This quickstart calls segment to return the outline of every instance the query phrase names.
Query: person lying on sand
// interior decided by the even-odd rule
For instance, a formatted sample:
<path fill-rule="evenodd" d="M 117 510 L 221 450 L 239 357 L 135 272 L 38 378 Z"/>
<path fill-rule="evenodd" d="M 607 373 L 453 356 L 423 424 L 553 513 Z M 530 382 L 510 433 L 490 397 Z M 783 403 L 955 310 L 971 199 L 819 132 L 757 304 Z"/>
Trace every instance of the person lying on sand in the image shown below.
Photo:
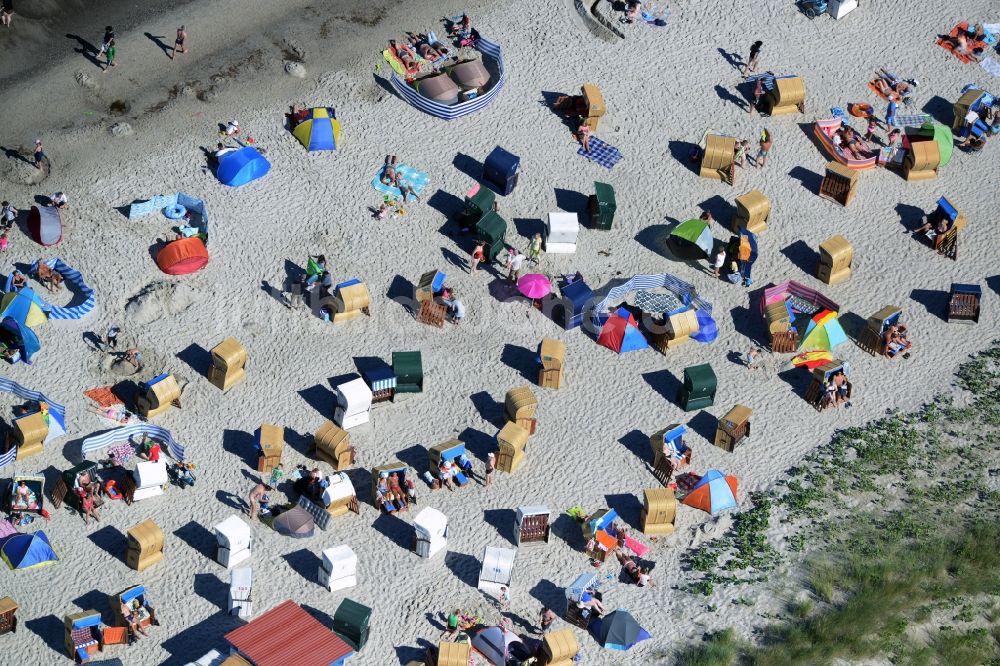
<path fill-rule="evenodd" d="M 399 59 L 408 71 L 417 67 L 416 58 L 416 53 L 409 45 L 398 45 L 395 40 L 389 40 L 389 48 Z"/>

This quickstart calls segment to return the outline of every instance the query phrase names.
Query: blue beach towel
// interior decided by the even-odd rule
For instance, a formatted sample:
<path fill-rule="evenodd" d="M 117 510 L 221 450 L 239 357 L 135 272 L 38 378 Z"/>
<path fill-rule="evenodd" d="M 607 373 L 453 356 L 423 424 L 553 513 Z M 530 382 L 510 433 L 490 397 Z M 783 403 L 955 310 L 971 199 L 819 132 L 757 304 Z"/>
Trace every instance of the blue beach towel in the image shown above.
<path fill-rule="evenodd" d="M 395 167 L 396 173 L 400 176 L 400 180 L 403 185 L 411 185 L 418 196 L 421 195 L 423 190 L 429 182 L 429 175 L 404 164 L 399 164 Z M 380 178 L 384 170 L 383 166 L 375 175 L 371 182 L 372 186 L 377 190 L 392 197 L 398 197 L 402 195 L 400 189 L 392 185 L 387 185 L 381 182 Z"/>
<path fill-rule="evenodd" d="M 613 168 L 623 157 L 619 150 L 595 137 L 591 137 L 589 141 L 590 148 L 589 152 L 584 151 L 582 144 L 578 149 L 577 154 L 582 156 L 591 161 L 595 162 L 608 169 Z"/>
<path fill-rule="evenodd" d="M 895 127 L 919 127 L 933 119 L 929 114 L 913 114 L 911 115 L 896 115 L 891 119 L 890 124 Z"/>

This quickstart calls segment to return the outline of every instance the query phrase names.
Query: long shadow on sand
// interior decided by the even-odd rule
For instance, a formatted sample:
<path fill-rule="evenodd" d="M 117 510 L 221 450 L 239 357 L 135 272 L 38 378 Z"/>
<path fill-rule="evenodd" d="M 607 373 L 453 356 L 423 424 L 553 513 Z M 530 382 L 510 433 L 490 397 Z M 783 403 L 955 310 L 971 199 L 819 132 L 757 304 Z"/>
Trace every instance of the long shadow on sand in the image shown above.
<path fill-rule="evenodd" d="M 513 509 L 486 509 L 484 512 L 484 522 L 493 527 L 501 537 L 513 544 L 515 544 L 513 536 L 515 513 Z"/>
<path fill-rule="evenodd" d="M 796 166 L 789 171 L 788 175 L 792 178 L 799 181 L 805 189 L 814 194 L 818 194 L 823 179 L 822 175 L 809 170 L 801 166 Z"/>
<path fill-rule="evenodd" d="M 411 550 L 413 538 L 412 528 L 407 522 L 393 514 L 388 514 L 382 513 L 372 524 L 373 528 L 390 542 L 407 551 Z"/>
<path fill-rule="evenodd" d="M 61 656 L 60 662 L 66 658 L 65 649 L 63 642 L 64 634 L 64 625 L 62 620 L 53 614 L 26 620 L 23 625 L 30 631 L 35 634 L 49 647 Z M 45 663 L 55 663 L 54 659 Z"/>
<path fill-rule="evenodd" d="M 614 510 L 625 523 L 635 530 L 641 530 L 641 521 L 640 514 L 643 506 L 635 494 L 628 493 L 622 493 L 618 494 L 609 494 L 604 497 L 608 507 Z"/>
<path fill-rule="evenodd" d="M 194 550 L 209 559 L 214 559 L 214 554 L 216 542 L 215 535 L 199 523 L 193 520 L 174 531 L 173 535 L 175 536 Z"/>
<path fill-rule="evenodd" d="M 668 144 L 668 149 L 671 156 L 678 162 L 684 166 L 693 173 L 698 174 L 699 170 L 698 160 L 692 160 L 691 157 L 696 151 L 700 153 L 700 148 L 697 144 L 681 141 L 670 141 Z"/>
<path fill-rule="evenodd" d="M 644 463 L 650 461 L 649 437 L 645 434 L 637 429 L 633 429 L 617 440 L 629 451 L 641 461 Z"/>
<path fill-rule="evenodd" d="M 819 257 L 818 253 L 802 240 L 795 241 L 779 251 L 794 265 L 801 271 L 807 275 L 812 275 Z"/>
<path fill-rule="evenodd" d="M 644 381 L 666 401 L 673 404 L 676 401 L 677 395 L 682 386 L 681 381 L 672 373 L 668 370 L 665 369 L 651 372 L 643 373 L 642 377 Z"/>
<path fill-rule="evenodd" d="M 213 605 L 221 608 L 226 606 L 228 598 L 229 585 L 221 580 L 217 575 L 210 573 L 199 573 L 194 575 L 194 592 Z"/>
<path fill-rule="evenodd" d="M 206 374 L 211 363 L 211 353 L 207 350 L 196 343 L 192 343 L 183 350 L 177 353 L 176 357 L 190 367 L 197 374 L 202 375 Z"/>
<path fill-rule="evenodd" d="M 710 443 L 714 442 L 714 439 L 718 421 L 716 417 L 709 413 L 702 410 L 697 413 L 686 424 L 689 429 Z"/>
<path fill-rule="evenodd" d="M 445 565 L 461 582 L 473 588 L 477 587 L 480 564 L 479 559 L 471 555 L 452 551 L 448 551 L 445 556 Z"/>
<path fill-rule="evenodd" d="M 223 433 L 222 444 L 223 450 L 237 457 L 243 463 L 252 469 L 256 468 L 257 458 L 255 435 L 245 431 L 229 429 L 224 429 Z"/>
<path fill-rule="evenodd" d="M 899 221 L 906 231 L 911 232 L 922 225 L 925 217 L 924 210 L 919 207 L 904 203 L 899 203 L 893 208 L 899 217 Z"/>
<path fill-rule="evenodd" d="M 74 48 L 73 51 L 80 54 L 97 67 L 101 67 L 101 64 L 97 57 L 98 48 L 88 41 L 77 35 L 68 33 L 64 36 L 68 39 L 74 40 L 79 44 L 79 48 Z"/>
<path fill-rule="evenodd" d="M 319 557 L 306 547 L 302 549 L 282 555 L 281 557 L 285 560 L 291 569 L 305 580 L 311 582 L 315 580 L 318 569 L 321 563 Z"/>
<path fill-rule="evenodd" d="M 943 321 L 947 321 L 947 316 L 949 296 L 948 292 L 937 290 L 931 290 L 915 289 L 911 291 L 910 299 L 924 307 L 928 313 L 935 316 Z"/>
<path fill-rule="evenodd" d="M 518 372 L 520 377 L 530 382 L 534 382 L 537 377 L 536 366 L 536 355 L 534 351 L 525 347 L 514 345 L 509 343 L 505 343 L 500 358 L 501 362 Z"/>

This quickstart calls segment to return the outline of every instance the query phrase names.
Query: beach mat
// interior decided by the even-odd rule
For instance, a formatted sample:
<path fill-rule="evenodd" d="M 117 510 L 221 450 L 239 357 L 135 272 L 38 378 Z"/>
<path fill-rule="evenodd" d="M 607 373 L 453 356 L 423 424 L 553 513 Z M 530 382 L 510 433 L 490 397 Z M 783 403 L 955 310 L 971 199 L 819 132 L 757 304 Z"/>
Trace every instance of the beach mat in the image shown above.
<path fill-rule="evenodd" d="M 401 60 L 389 49 L 385 49 L 382 53 L 383 57 L 395 72 L 401 76 L 406 76 L 408 73 Z"/>
<path fill-rule="evenodd" d="M 991 57 L 986 57 L 980 64 L 981 68 L 993 76 L 1000 78 L 1000 63 Z"/>
<path fill-rule="evenodd" d="M 100 407 L 105 409 L 119 404 L 123 404 L 123 400 L 114 393 L 111 386 L 106 386 L 84 391 L 84 395 L 94 401 Z"/>
<path fill-rule="evenodd" d="M 578 149 L 577 154 L 582 156 L 591 161 L 595 162 L 608 169 L 613 168 L 623 157 L 619 150 L 595 137 L 591 137 L 589 141 L 590 147 L 590 152 L 585 152 L 582 145 Z"/>
<path fill-rule="evenodd" d="M 403 185 L 410 185 L 419 197 L 430 180 L 428 174 L 419 171 L 414 168 L 404 164 L 399 164 L 395 167 L 396 173 L 400 176 L 400 180 Z M 394 197 L 402 196 L 401 190 L 393 185 L 388 185 L 381 182 L 380 178 L 384 171 L 384 167 L 378 170 L 371 182 L 373 188 L 385 194 Z"/>
<path fill-rule="evenodd" d="M 895 127 L 920 127 L 925 123 L 934 120 L 929 114 L 897 114 L 891 124 Z"/>
<path fill-rule="evenodd" d="M 964 64 L 968 64 L 975 61 L 971 56 L 958 53 L 954 42 L 939 37 L 934 41 L 940 46 L 950 53 Z M 953 39 L 957 38 L 960 32 L 964 32 L 968 34 L 969 23 L 958 23 L 947 35 Z M 985 42 L 977 41 L 971 39 L 967 42 L 970 50 L 981 48 L 985 49 L 989 46 Z"/>
<path fill-rule="evenodd" d="M 625 536 L 625 546 L 633 552 L 639 557 L 643 557 L 651 548 L 629 536 Z"/>

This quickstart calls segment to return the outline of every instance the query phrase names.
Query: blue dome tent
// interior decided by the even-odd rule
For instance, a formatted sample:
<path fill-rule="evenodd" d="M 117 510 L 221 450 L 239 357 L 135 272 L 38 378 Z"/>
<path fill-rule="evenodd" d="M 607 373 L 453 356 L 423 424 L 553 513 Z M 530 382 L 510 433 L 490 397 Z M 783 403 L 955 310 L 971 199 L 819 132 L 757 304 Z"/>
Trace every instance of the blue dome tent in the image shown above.
<path fill-rule="evenodd" d="M 41 567 L 59 561 L 58 557 L 50 545 L 47 535 L 42 530 L 31 534 L 16 534 L 5 538 L 0 544 L 0 555 L 10 569 L 21 570 Z"/>
<path fill-rule="evenodd" d="M 270 164 L 254 147 L 246 146 L 236 151 L 225 154 L 221 157 L 217 171 L 217 176 L 223 184 L 233 187 L 239 187 L 266 175 L 270 169 Z"/>

